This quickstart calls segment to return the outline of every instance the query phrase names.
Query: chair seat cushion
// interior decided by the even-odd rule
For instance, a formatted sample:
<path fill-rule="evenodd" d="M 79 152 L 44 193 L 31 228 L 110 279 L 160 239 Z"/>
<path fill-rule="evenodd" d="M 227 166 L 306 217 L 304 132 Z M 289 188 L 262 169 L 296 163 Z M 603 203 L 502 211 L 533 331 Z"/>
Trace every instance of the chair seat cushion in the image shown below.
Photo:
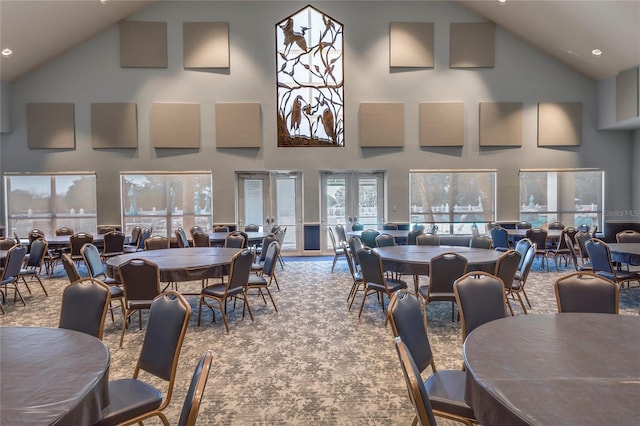
<path fill-rule="evenodd" d="M 153 300 L 137 300 L 133 301 L 129 301 L 129 305 L 131 310 L 140 309 L 150 309 L 152 301 Z"/>
<path fill-rule="evenodd" d="M 627 271 L 619 270 L 614 274 L 603 271 L 598 271 L 597 274 L 612 281 L 617 282 L 624 281 L 639 280 L 640 276 L 638 273 L 631 271 L 632 272 Z"/>
<path fill-rule="evenodd" d="M 473 409 L 466 403 L 464 398 L 466 383 L 466 374 L 464 371 L 452 370 L 441 370 L 433 373 L 425 382 L 425 387 L 429 395 L 429 399 L 433 409 L 455 414 L 464 417 L 474 419 Z"/>
<path fill-rule="evenodd" d="M 128 379 L 121 379 L 109 382 L 109 389 L 110 405 L 106 407 L 102 410 L 103 419 L 96 424 L 99 426 L 114 425 L 156 409 L 161 405 L 163 398 L 162 393 L 155 388 L 139 380 L 130 378 Z"/>
<path fill-rule="evenodd" d="M 124 297 L 124 292 L 122 288 L 116 285 L 110 285 L 110 294 L 112 299 L 117 298 Z"/>
<path fill-rule="evenodd" d="M 226 288 L 226 284 L 214 284 L 216 285 L 211 285 L 206 287 L 202 290 L 202 294 L 218 298 L 220 298 L 224 296 Z"/>
<path fill-rule="evenodd" d="M 432 291 L 429 295 L 428 299 L 431 301 L 455 301 L 455 297 L 454 293 L 442 293 L 434 292 Z"/>
<path fill-rule="evenodd" d="M 251 275 L 249 278 L 248 283 L 249 286 L 265 286 L 269 283 L 268 282 L 264 277 L 255 275 Z"/>

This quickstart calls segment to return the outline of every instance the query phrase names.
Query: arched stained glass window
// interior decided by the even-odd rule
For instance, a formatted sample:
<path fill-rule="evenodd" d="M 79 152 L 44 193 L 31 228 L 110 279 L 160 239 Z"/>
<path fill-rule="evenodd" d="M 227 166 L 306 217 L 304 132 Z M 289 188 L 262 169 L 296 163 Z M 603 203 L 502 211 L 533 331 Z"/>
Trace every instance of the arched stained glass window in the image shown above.
<path fill-rule="evenodd" d="M 276 25 L 276 37 L 278 146 L 344 146 L 344 92 L 343 59 L 343 25 L 311 6 L 307 6 Z"/>

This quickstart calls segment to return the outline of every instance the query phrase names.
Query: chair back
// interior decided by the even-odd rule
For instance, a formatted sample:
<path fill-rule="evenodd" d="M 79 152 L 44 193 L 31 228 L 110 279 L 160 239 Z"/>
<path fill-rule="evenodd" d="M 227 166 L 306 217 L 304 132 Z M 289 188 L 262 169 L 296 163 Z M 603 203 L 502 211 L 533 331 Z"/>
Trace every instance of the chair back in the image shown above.
<path fill-rule="evenodd" d="M 556 221 L 554 221 L 547 226 L 547 229 L 552 230 L 562 230 L 566 227 L 565 226 L 562 222 Z"/>
<path fill-rule="evenodd" d="M 526 254 L 528 250 L 533 244 L 533 242 L 528 238 L 522 238 L 516 243 L 515 250 L 521 255 L 520 262 L 518 266 L 518 270 L 521 270 Z"/>
<path fill-rule="evenodd" d="M 429 296 L 435 294 L 453 294 L 453 285 L 456 280 L 465 274 L 468 262 L 464 256 L 453 252 L 447 252 L 433 257 L 430 261 L 429 266 L 429 283 L 428 292 Z"/>
<path fill-rule="evenodd" d="M 417 245 L 426 246 L 439 246 L 440 244 L 440 238 L 438 235 L 434 234 L 426 234 L 425 233 L 418 235 L 416 238 L 416 243 Z"/>
<path fill-rule="evenodd" d="M 189 242 L 185 232 L 183 228 L 179 227 L 175 232 L 177 244 L 179 248 L 184 248 L 189 247 Z"/>
<path fill-rule="evenodd" d="M 374 229 L 365 229 L 367 230 L 363 230 L 360 236 L 362 243 L 366 246 L 371 248 L 376 247 L 376 243 L 375 241 L 376 237 L 380 234 L 380 232 Z"/>
<path fill-rule="evenodd" d="M 159 268 L 157 264 L 148 260 L 137 258 L 133 258 L 118 266 L 119 276 L 123 285 L 124 294 L 126 303 L 130 304 L 133 301 L 151 301 L 160 294 L 160 277 Z"/>
<path fill-rule="evenodd" d="M 495 226 L 490 229 L 490 234 L 492 241 L 493 248 L 497 250 L 505 251 L 509 249 L 509 243 L 508 234 L 507 230 L 499 226 Z"/>
<path fill-rule="evenodd" d="M 21 245 L 15 245 L 8 250 L 4 266 L 1 271 L 0 280 L 4 284 L 14 282 L 14 283 L 18 280 L 27 251 L 26 247 Z"/>
<path fill-rule="evenodd" d="M 33 228 L 29 233 L 28 235 L 29 243 L 30 243 L 39 238 L 45 238 L 45 236 L 44 232 L 37 228 Z"/>
<path fill-rule="evenodd" d="M 401 289 L 394 293 L 388 307 L 389 318 L 394 336 L 399 336 L 407 346 L 419 371 L 423 373 L 428 366 L 433 367 L 434 362 L 432 349 L 428 337 L 427 330 L 424 324 L 423 310 L 417 297 L 412 293 L 406 289 Z"/>
<path fill-rule="evenodd" d="M 198 232 L 204 232 L 204 231 L 201 226 L 195 225 L 190 228 L 190 233 L 193 240 L 193 235 Z M 227 231 L 223 231 L 225 232 L 229 232 L 227 228 Z M 221 232 L 219 231 L 214 231 L 217 232 Z"/>
<path fill-rule="evenodd" d="M 358 281 L 362 281 L 361 277 L 358 277 L 358 272 L 355 264 L 354 263 L 354 259 L 355 257 L 351 255 L 348 251 L 348 243 L 344 241 L 342 241 L 341 245 L 345 254 L 345 259 L 346 257 L 348 267 L 354 282 Z"/>
<path fill-rule="evenodd" d="M 202 232 L 195 232 L 192 236 L 193 243 L 195 247 L 210 247 L 211 243 L 210 237 L 208 233 Z"/>
<path fill-rule="evenodd" d="M 174 379 L 183 342 L 191 314 L 191 307 L 182 295 L 174 291 L 168 291 L 161 294 L 153 300 L 149 313 L 148 323 L 138 361 L 134 373 L 134 379 L 138 376 L 140 369 L 169 382 L 167 393 L 164 402 L 168 403 L 172 395 Z"/>
<path fill-rule="evenodd" d="M 357 255 L 359 262 L 363 279 L 365 283 L 371 283 L 381 285 L 386 287 L 386 282 L 384 276 L 384 272 L 380 256 L 369 247 L 365 246 L 357 252 Z"/>
<path fill-rule="evenodd" d="M 138 225 L 137 225 L 133 227 L 131 231 L 131 235 L 130 244 L 137 247 L 139 246 L 139 242 L 142 231 L 142 227 Z"/>
<path fill-rule="evenodd" d="M 13 238 L 0 238 L 0 250 L 8 250 L 12 247 L 18 244 L 17 240 Z"/>
<path fill-rule="evenodd" d="M 363 231 L 365 226 L 359 223 L 354 223 L 352 226 L 352 231 Z"/>
<path fill-rule="evenodd" d="M 586 272 L 577 272 L 570 275 L 559 278 L 555 283 L 555 294 L 559 313 L 566 312 L 605 313 L 617 314 L 619 310 L 619 290 L 617 284 L 609 280 L 592 273 Z"/>
<path fill-rule="evenodd" d="M 35 240 L 31 243 L 30 254 L 26 261 L 26 268 L 41 268 L 48 250 L 48 242 L 41 238 Z"/>
<path fill-rule="evenodd" d="M 384 223 L 382 227 L 383 230 L 398 230 L 398 225 L 394 223 Z"/>
<path fill-rule="evenodd" d="M 246 225 L 244 231 L 247 232 L 259 232 L 259 226 L 255 224 L 248 224 L 250 225 Z"/>
<path fill-rule="evenodd" d="M 536 255 L 537 247 L 535 243 L 526 251 L 525 258 L 523 262 L 519 271 L 519 280 L 522 286 L 526 282 Z"/>
<path fill-rule="evenodd" d="M 258 259 L 258 262 L 263 262 L 265 261 L 267 249 L 272 242 L 278 242 L 278 239 L 276 235 L 272 233 L 268 233 L 263 239 L 261 245 L 260 255 Z"/>
<path fill-rule="evenodd" d="M 584 263 L 585 259 L 589 259 L 589 255 L 586 246 L 586 242 L 592 238 L 590 233 L 587 231 L 580 231 L 575 234 L 575 239 L 578 245 L 579 254 Z"/>
<path fill-rule="evenodd" d="M 543 251 L 546 249 L 547 231 L 541 228 L 531 228 L 526 231 L 526 238 L 528 238 L 537 246 L 537 251 Z"/>
<path fill-rule="evenodd" d="M 615 273 L 611 258 L 609 246 L 602 240 L 595 238 L 591 238 L 585 244 L 591 263 L 592 268 L 594 272 L 603 272 L 613 274 Z"/>
<path fill-rule="evenodd" d="M 61 256 L 61 260 L 65 271 L 69 279 L 70 283 L 80 280 L 81 278 L 74 262 L 68 253 L 63 253 Z"/>
<path fill-rule="evenodd" d="M 395 238 L 389 234 L 383 233 L 382 233 L 375 238 L 376 246 L 379 247 L 394 246 L 396 245 Z"/>
<path fill-rule="evenodd" d="M 409 231 L 408 233 L 407 240 L 407 244 L 410 245 L 417 245 L 417 237 L 422 234 L 424 233 L 424 232 L 423 228 L 417 228 L 417 229 Z"/>
<path fill-rule="evenodd" d="M 213 350 L 208 350 L 200 359 L 195 368 L 185 399 L 178 422 L 178 426 L 195 426 L 199 410 L 200 403 L 202 399 L 207 382 L 213 358 Z"/>
<path fill-rule="evenodd" d="M 55 230 L 55 235 L 58 236 L 67 236 L 74 235 L 74 230 L 68 227 L 61 227 Z"/>
<path fill-rule="evenodd" d="M 480 236 L 479 229 L 478 230 L 478 225 L 475 223 L 473 223 L 471 227 L 472 238 L 473 237 L 475 237 Z"/>
<path fill-rule="evenodd" d="M 122 232 L 115 230 L 105 233 L 104 235 L 103 248 L 103 255 L 115 255 L 124 253 L 125 236 Z"/>
<path fill-rule="evenodd" d="M 470 239 L 469 243 L 469 247 L 476 248 L 491 249 L 493 243 L 492 239 L 488 236 L 484 235 L 477 235 L 479 236 L 474 236 Z"/>
<path fill-rule="evenodd" d="M 506 303 L 505 288 L 501 279 L 496 276 L 480 271 L 473 271 L 456 280 L 454 287 L 454 292 L 460 315 L 462 328 L 462 339 L 464 340 L 473 330 L 481 325 L 493 320 L 506 317 Z"/>
<path fill-rule="evenodd" d="M 83 245 L 88 243 L 91 244 L 93 243 L 93 236 L 87 233 L 81 232 L 82 233 L 77 233 L 70 236 L 70 250 L 72 258 L 76 256 L 81 256 L 81 249 Z"/>
<path fill-rule="evenodd" d="M 515 250 L 508 250 L 499 257 L 494 271 L 494 275 L 501 279 L 506 289 L 510 289 L 513 283 L 517 271 L 522 259 L 521 254 Z"/>
<path fill-rule="evenodd" d="M 574 265 L 575 270 L 578 271 L 580 270 L 580 267 L 578 263 L 578 255 L 576 251 L 575 246 L 572 242 L 568 233 L 565 233 L 564 237 L 565 243 L 568 249 L 568 251 L 571 257 L 571 259 Z"/>
<path fill-rule="evenodd" d="M 395 337 L 395 343 L 396 349 L 400 362 L 411 402 L 416 412 L 417 424 L 424 426 L 435 426 L 436 423 L 429 397 L 419 371 L 409 351 L 400 337 Z"/>
<path fill-rule="evenodd" d="M 360 267 L 359 260 L 357 255 L 358 251 L 364 247 L 364 246 L 361 240 L 358 236 L 354 236 L 348 240 L 348 242 L 351 254 L 353 258 L 354 264 L 357 270 Z"/>
<path fill-rule="evenodd" d="M 152 236 L 152 232 L 151 228 L 143 228 L 143 229 L 140 234 L 140 236 L 138 242 L 137 250 L 144 250 L 146 241 L 148 239 Z"/>
<path fill-rule="evenodd" d="M 616 241 L 619 243 L 639 243 L 640 241 L 640 232 L 633 230 L 623 230 L 625 231 L 618 232 L 616 235 Z"/>
<path fill-rule="evenodd" d="M 339 224 L 335 226 L 335 232 L 337 236 L 338 242 L 346 241 L 348 240 L 346 234 L 345 230 L 343 225 Z"/>
<path fill-rule="evenodd" d="M 574 244 L 576 243 L 575 239 L 575 235 L 576 235 L 578 231 L 575 227 L 569 226 L 570 227 L 566 227 L 564 230 L 569 236 L 571 240 L 571 243 Z"/>
<path fill-rule="evenodd" d="M 231 248 L 238 248 L 240 249 L 247 248 L 247 237 L 246 233 L 239 231 L 234 231 L 228 235 L 225 239 L 224 247 Z"/>
<path fill-rule="evenodd" d="M 230 232 L 230 230 L 228 226 L 222 225 L 218 225 L 213 227 L 212 232 Z M 205 232 L 199 227 L 194 227 L 191 229 L 196 228 L 192 233 L 193 236 L 193 232 Z"/>
<path fill-rule="evenodd" d="M 532 227 L 531 223 L 527 221 L 521 221 L 516 224 L 516 229 L 531 229 Z"/>
<path fill-rule="evenodd" d="M 243 250 L 235 254 L 232 259 L 229 269 L 229 276 L 227 288 L 227 292 L 240 288 L 244 288 L 247 284 L 251 271 L 251 267 L 253 263 L 253 254 L 247 249 L 243 249 Z"/>
<path fill-rule="evenodd" d="M 331 242 L 334 253 L 338 253 L 337 252 L 340 247 L 337 242 L 336 239 L 333 229 L 329 226 L 327 228 L 328 232 Z"/>
<path fill-rule="evenodd" d="M 272 277 L 275 273 L 275 269 L 280 249 L 279 243 L 276 241 L 272 241 L 266 249 L 266 253 L 263 266 L 263 276 Z"/>
<path fill-rule="evenodd" d="M 63 290 L 59 323 L 58 328 L 73 330 L 85 333 L 102 340 L 105 319 L 110 303 L 110 287 L 97 279 L 91 278 L 86 278 L 78 280 L 67 285 Z"/>
<path fill-rule="evenodd" d="M 144 249 L 149 250 L 168 249 L 170 246 L 170 241 L 167 237 L 159 235 L 155 235 L 148 238 L 144 241 Z"/>
<path fill-rule="evenodd" d="M 106 277 L 106 271 L 98 250 L 96 246 L 92 244 L 85 244 L 81 249 L 81 254 L 83 258 L 90 276 L 92 278 L 97 278 Z"/>

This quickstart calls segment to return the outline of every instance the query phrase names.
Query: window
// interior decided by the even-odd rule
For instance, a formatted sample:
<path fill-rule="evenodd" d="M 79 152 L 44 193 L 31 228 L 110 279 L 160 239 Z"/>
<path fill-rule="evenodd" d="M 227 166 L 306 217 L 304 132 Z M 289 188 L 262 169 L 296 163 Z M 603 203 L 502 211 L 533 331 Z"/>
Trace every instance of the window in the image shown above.
<path fill-rule="evenodd" d="M 277 107 L 278 146 L 344 146 L 344 110 L 343 51 L 343 28 L 341 24 L 311 6 L 307 6 L 276 25 Z"/>
<path fill-rule="evenodd" d="M 212 226 L 212 174 L 207 172 L 181 173 L 146 173 L 121 173 L 121 199 L 123 223 L 125 231 L 128 235 L 134 226 L 139 225 L 143 227 L 152 228 L 154 235 L 162 235 L 170 238 L 180 226 L 188 231 L 192 226 L 197 225 L 210 232 Z"/>
<path fill-rule="evenodd" d="M 559 221 L 568 226 L 578 227 L 584 224 L 588 226 L 596 225 L 602 230 L 604 187 L 604 172 L 599 170 L 521 170 L 519 174 L 520 182 L 520 220 L 528 221 L 536 228 L 555 221 Z"/>
<path fill-rule="evenodd" d="M 5 192 L 7 196 L 6 211 L 7 224 L 10 231 L 8 235 L 14 233 L 23 238 L 34 228 L 40 229 L 48 236 L 54 235 L 56 229 L 65 226 L 71 228 L 76 232 L 84 232 L 95 233 L 97 229 L 96 202 L 96 175 L 92 173 L 61 173 L 57 174 L 4 174 Z"/>
<path fill-rule="evenodd" d="M 437 225 L 439 234 L 471 234 L 471 228 L 473 224 L 486 223 L 495 220 L 496 190 L 496 170 L 434 171 L 412 170 L 409 175 L 410 181 L 410 206 L 411 222 L 420 224 Z"/>

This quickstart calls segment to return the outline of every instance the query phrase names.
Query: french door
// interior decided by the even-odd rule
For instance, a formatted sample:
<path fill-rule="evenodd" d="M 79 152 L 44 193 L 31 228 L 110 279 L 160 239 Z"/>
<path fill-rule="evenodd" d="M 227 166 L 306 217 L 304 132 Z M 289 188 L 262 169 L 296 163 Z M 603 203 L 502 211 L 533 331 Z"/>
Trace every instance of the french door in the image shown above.
<path fill-rule="evenodd" d="M 283 228 L 287 228 L 281 251 L 291 254 L 302 254 L 302 248 L 301 240 L 302 232 L 302 174 L 298 172 L 271 172 L 240 172 L 236 173 L 238 188 L 237 222 L 241 230 L 247 225 L 254 224 L 260 226 L 262 231 L 268 231 L 276 224 Z"/>
<path fill-rule="evenodd" d="M 384 196 L 384 179 L 385 173 L 381 171 L 368 172 L 358 171 L 350 171 L 334 172 L 326 171 L 321 173 L 321 217 L 324 242 L 322 246 L 325 253 L 333 252 L 328 235 L 327 227 L 341 224 L 345 226 L 345 230 L 350 231 L 354 223 L 360 223 L 366 228 L 379 228 L 384 222 L 385 203 Z"/>

